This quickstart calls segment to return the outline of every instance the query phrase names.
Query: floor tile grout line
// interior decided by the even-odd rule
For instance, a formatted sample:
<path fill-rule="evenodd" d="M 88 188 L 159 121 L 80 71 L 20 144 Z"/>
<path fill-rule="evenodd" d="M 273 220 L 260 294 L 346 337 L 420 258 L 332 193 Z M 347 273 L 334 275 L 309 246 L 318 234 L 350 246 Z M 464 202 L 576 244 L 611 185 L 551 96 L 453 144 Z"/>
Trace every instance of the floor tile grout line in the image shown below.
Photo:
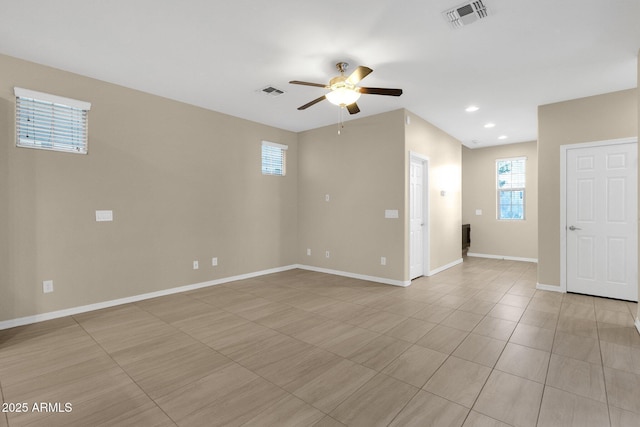
<path fill-rule="evenodd" d="M 387 423 L 387 427 L 391 425 L 394 421 L 415 398 L 423 389 L 422 388 L 418 388 L 418 389 L 414 395 L 409 399 L 407 401 L 400 409 L 391 420 Z"/>
<path fill-rule="evenodd" d="M 166 324 L 170 325 L 175 328 L 177 327 L 168 322 L 163 320 L 156 315 L 152 312 L 141 307 L 139 307 L 151 315 L 155 316 L 157 318 L 162 321 Z M 264 298 L 266 298 L 264 296 L 256 294 L 243 290 L 237 292 L 243 292 L 247 294 L 249 294 L 255 297 Z M 327 297 L 323 295 L 318 295 L 324 298 L 330 298 L 334 300 L 347 302 L 350 303 L 354 303 L 351 301 L 338 299 L 331 297 Z M 337 321 L 341 323 L 346 323 L 345 321 L 338 319 L 332 318 L 328 318 L 326 319 Z M 301 309 L 302 310 L 308 313 L 315 314 L 313 315 L 318 315 L 317 312 Z M 250 322 L 256 324 L 260 324 L 254 320 L 252 320 L 244 318 L 247 322 Z M 501 295 L 507 295 L 509 291 L 507 290 L 505 291 L 501 291 L 499 292 L 503 294 Z M 227 312 L 228 313 L 233 314 L 240 317 L 244 317 L 235 313 L 224 310 L 222 310 Z M 407 349 L 404 350 L 404 351 L 397 356 L 396 355 L 396 359 L 392 359 L 395 360 L 407 351 Z M 184 334 L 190 335 L 184 331 L 183 331 L 178 328 L 177 329 L 177 330 Z M 314 293 L 308 290 L 302 290 L 306 293 L 312 294 Z M 558 320 L 556 318 L 556 329 L 554 329 L 554 336 L 555 338 L 555 333 L 557 330 L 557 322 Z M 205 345 L 203 342 L 196 338 L 192 336 L 192 338 Z M 467 335 L 467 336 L 474 331 L 465 331 Z M 516 323 L 516 324 L 520 324 L 520 319 L 522 318 L 522 314 L 519 319 Z M 299 288 L 291 287 L 291 289 L 297 290 L 301 290 Z M 514 331 L 511 331 L 511 333 L 508 339 L 510 339 L 513 334 Z M 320 349 L 322 348 L 312 344 L 308 344 Z M 342 358 L 345 359 L 350 360 L 350 359 L 337 355 L 337 356 Z M 456 311 L 459 311 L 460 309 L 459 307 L 455 309 L 452 310 Z M 215 308 L 219 308 L 212 304 L 210 304 L 211 306 Z M 280 302 L 277 300 L 270 300 L 273 302 Z M 483 319 L 487 317 L 486 313 L 484 316 L 483 314 Z M 417 343 L 413 342 L 409 344 L 416 345 L 416 344 Z M 492 368 L 492 372 L 495 368 L 495 363 L 493 367 Z M 533 300 L 531 296 L 530 298 L 530 303 Z M 383 309 L 377 309 L 375 310 L 383 311 Z M 453 352 L 447 357 L 447 359 L 451 356 Z M 443 321 L 441 320 L 440 322 L 436 322 L 439 324 Z M 406 300 L 410 301 L 414 300 L 408 299 Z M 548 366 L 547 368 L 547 376 L 548 374 Z M 418 387 L 418 391 L 422 388 Z M 378 374 L 379 373 L 381 372 L 376 370 Z M 263 326 L 267 327 L 265 325 L 261 325 L 259 326 Z M 385 334 L 378 334 L 380 336 Z M 402 410 L 402 409 L 398 412 L 399 414 Z M 426 304 L 428 306 L 432 304 Z M 411 319 L 411 316 L 407 317 Z M 295 339 L 297 338 L 293 337 L 291 338 Z M 458 344 L 457 348 L 461 344 Z M 388 363 L 392 363 L 394 361 L 392 361 Z M 381 368 L 382 371 L 385 368 Z M 353 361 L 352 361 L 354 363 L 358 363 Z M 94 337 L 91 334 L 92 338 Z M 402 316 L 405 317 L 406 319 L 406 316 Z M 280 331 L 275 330 L 278 332 Z M 212 350 L 216 351 L 215 349 Z M 120 366 L 119 363 L 118 366 Z M 322 411 L 321 411 L 321 412 L 325 413 Z M 514 286 L 513 284 L 512 287 Z M 364 306 L 367 307 L 369 306 Z M 525 310 L 526 312 L 526 307 Z M 94 340 L 95 342 L 95 337 Z M 504 352 L 504 347 L 503 350 Z M 329 350 L 324 350 L 327 351 Z"/>
<path fill-rule="evenodd" d="M 463 330 L 453 327 L 451 328 L 456 329 L 463 331 L 467 334 L 463 340 L 461 340 L 459 344 L 449 353 L 447 357 L 438 368 L 425 382 L 418 390 L 424 390 L 424 387 L 429 381 L 444 365 L 453 356 L 453 354 L 473 331 L 475 328 L 470 331 Z M 487 377 L 483 385 L 480 389 L 472 405 L 468 408 L 456 402 L 452 402 L 458 405 L 465 407 L 468 411 L 463 422 L 464 423 L 468 417 L 474 406 L 487 381 L 492 372 L 495 370 L 495 366 L 497 363 L 497 359 L 495 364 L 494 362 L 494 367 L 491 368 L 491 371 Z M 453 312 L 448 315 L 437 324 L 442 324 L 442 321 L 446 320 L 449 317 L 455 312 L 459 310 L 459 307 L 453 309 Z M 410 402 L 410 401 L 395 415 L 394 420 Z M 487 312 L 483 317 L 476 325 L 480 323 L 483 319 L 487 317 L 487 316 L 492 317 Z M 447 399 L 434 393 L 437 396 L 451 402 L 451 400 Z M 504 351 L 505 346 L 502 350 L 500 356 L 498 356 L 498 360 Z M 503 292 L 503 296 L 506 295 L 507 292 Z M 513 333 L 513 330 L 509 337 L 510 338 Z M 472 363 L 477 363 L 475 362 L 468 361 Z M 392 420 L 389 424 L 390 424 L 394 421 Z M 418 343 L 414 345 L 419 345 Z M 494 303 L 494 305 L 498 303 Z M 411 399 L 415 398 L 415 396 Z M 508 344 L 508 339 L 507 342 Z M 461 359 L 464 360 L 466 359 Z"/>
<path fill-rule="evenodd" d="M 2 381 L 0 378 L 0 403 L 7 403 L 5 400 L 4 393 L 3 384 L 2 386 Z M 6 425 L 9 426 L 8 412 L 0 411 L 1 415 L 5 420 Z"/>
<path fill-rule="evenodd" d="M 609 424 L 612 425 L 613 421 L 612 419 L 609 401 L 609 394 L 607 388 L 607 382 L 605 368 L 605 360 L 600 338 L 600 331 L 597 313 L 597 308 L 594 303 L 595 314 L 596 318 L 596 336 L 598 347 L 600 351 L 600 365 L 602 372 L 602 377 L 604 389 L 605 397 L 605 401 L 607 410 L 607 414 L 609 419 Z"/>
<path fill-rule="evenodd" d="M 542 406 L 544 399 L 545 393 L 547 386 L 547 382 L 550 368 L 551 360 L 553 353 L 553 349 L 555 345 L 555 340 L 557 333 L 558 329 L 558 325 L 560 317 L 560 312 L 562 309 L 562 304 L 564 300 L 564 295 L 563 293 L 561 300 L 560 308 L 557 315 L 555 325 L 553 338 L 551 348 L 549 352 L 549 360 L 547 366 L 540 402 L 536 419 L 536 424 L 537 426 L 540 420 L 540 415 L 542 412 Z"/>
<path fill-rule="evenodd" d="M 242 366 L 261 378 L 262 378 L 277 387 L 281 389 L 285 392 L 297 398 L 299 398 L 293 394 L 289 392 L 281 387 L 278 386 L 247 367 L 243 365 L 239 362 L 233 359 L 230 359 L 235 363 L 240 364 L 238 365 Z M 353 364 L 358 362 L 354 362 L 349 359 L 324 349 L 316 345 L 304 342 L 290 335 L 284 334 L 282 334 L 288 336 L 291 338 L 313 346 L 321 350 L 330 352 L 336 356 L 346 360 L 350 360 Z M 372 377 L 371 379 L 363 384 L 357 389 L 343 400 L 337 405 L 336 404 L 336 408 L 346 401 L 347 399 L 353 395 L 365 385 L 374 378 Z M 392 376 L 390 377 L 393 378 L 393 379 L 404 383 L 413 387 L 417 388 L 419 390 L 415 393 L 417 394 L 422 388 L 423 387 L 415 387 L 414 385 L 410 384 L 407 383 Z M 282 332 L 276 330 L 260 324 L 252 320 L 246 319 L 248 322 L 262 326 L 266 327 L 266 328 L 274 330 L 275 332 L 282 333 Z M 212 304 L 208 304 L 215 308 L 219 308 L 226 312 L 237 316 L 242 317 L 242 316 L 236 313 L 228 311 L 223 308 L 217 307 Z M 391 361 L 385 366 L 387 366 L 397 359 L 409 349 L 407 347 L 402 353 L 397 356 Z M 374 375 L 374 377 L 379 374 L 386 375 L 384 376 L 390 376 L 381 372 L 384 368 L 380 371 L 376 371 L 376 375 Z M 309 310 L 300 309 L 302 310 L 311 313 L 315 315 L 319 315 L 316 312 L 313 312 Z M 242 291 L 242 290 L 238 292 L 241 292 L 246 293 L 251 295 L 256 296 L 256 295 L 250 292 Z M 208 346 L 207 344 L 199 340 L 195 337 L 191 336 L 203 344 Z M 446 362 L 453 352 L 452 353 L 448 355 L 443 364 Z M 472 332 L 470 331 L 463 331 L 467 333 L 467 336 Z M 311 404 L 307 402 L 304 402 L 314 407 L 314 409 L 316 407 Z M 336 321 L 334 319 L 327 318 L 328 320 L 332 320 Z M 217 351 L 216 349 L 209 346 L 211 348 L 215 351 Z M 331 298 L 329 297 L 325 297 L 321 295 L 319 296 L 326 298 Z M 449 317 L 449 316 L 454 313 L 450 313 L 447 317 Z M 384 311 L 383 309 L 379 309 L 377 310 Z M 458 310 L 459 309 L 454 309 L 454 312 Z M 503 291 L 503 295 L 507 294 Z M 257 297 L 258 297 L 265 298 L 258 295 Z M 371 308 L 373 307 L 366 306 L 365 307 Z M 363 347 L 367 344 L 366 343 L 364 345 L 359 348 Z M 228 358 L 229 357 L 223 354 L 223 356 L 227 357 Z M 425 385 L 427 381 L 428 383 L 428 378 L 425 382 Z M 460 342 L 456 348 L 461 344 Z M 152 315 L 154 314 L 150 312 L 151 316 Z M 204 301 L 202 302 L 206 303 L 208 302 Z M 299 310 L 298 306 L 293 308 L 298 308 Z M 414 342 L 413 345 L 417 345 Z M 290 305 L 286 303 L 285 303 L 283 304 Z M 363 365 L 358 364 L 362 367 Z M 320 315 L 318 316 L 325 317 Z M 383 334 L 378 334 L 381 335 L 385 335 Z M 486 315 L 482 317 L 486 317 Z M 415 397 L 415 395 L 411 398 Z M 444 320 L 447 318 L 443 319 Z M 408 401 L 407 404 L 409 403 Z M 399 411 L 398 414 L 400 413 Z"/>
<path fill-rule="evenodd" d="M 233 362 L 253 373 L 253 374 L 276 387 L 280 389 L 288 395 L 292 396 L 304 402 L 310 406 L 318 410 L 327 416 L 330 416 L 330 413 L 325 413 L 322 409 L 318 408 L 311 403 L 304 400 L 293 393 L 274 383 L 270 380 L 261 375 L 248 367 L 244 365 L 240 362 L 220 352 L 206 343 L 202 341 L 196 337 L 191 335 L 185 331 L 181 331 L 216 352 L 227 358 Z M 277 330 L 261 324 L 251 320 L 245 319 L 250 323 L 269 329 L 286 336 L 290 338 L 300 342 L 313 347 L 316 349 L 330 353 L 336 357 L 349 361 L 360 366 L 365 366 L 330 351 L 322 348 L 314 344 L 308 343 L 297 338 L 293 336 L 283 333 Z M 350 397 L 363 387 L 376 376 L 383 373 L 372 369 L 375 373 L 372 378 L 365 382 L 352 393 L 347 396 L 335 406 L 334 410 Z M 226 310 L 222 309 L 224 311 L 231 314 L 238 316 L 237 314 L 230 312 Z M 326 362 L 323 366 L 327 365 L 332 362 Z M 210 304 L 208 304 L 215 308 L 220 308 Z M 261 413 L 267 410 L 269 408 L 265 408 Z M 290 384 L 290 382 L 284 385 Z M 325 318 L 331 320 L 333 319 Z M 306 311 L 310 313 L 312 312 Z"/>
<path fill-rule="evenodd" d="M 328 415 L 335 419 L 338 419 L 330 415 L 334 411 L 343 404 L 351 397 L 355 395 L 361 390 L 370 382 L 374 380 L 377 376 L 381 375 L 403 383 L 417 389 L 416 391 L 402 408 L 396 415 L 393 419 L 397 416 L 412 399 L 419 393 L 421 389 L 396 378 L 387 374 L 381 372 L 377 372 L 374 376 L 365 382 L 352 393 L 346 397 L 338 404 L 332 409 Z M 341 422 L 343 421 L 337 420 Z"/>
<path fill-rule="evenodd" d="M 78 324 L 87 335 L 96 343 L 109 359 L 111 359 L 115 365 L 119 367 L 122 371 L 136 386 L 164 415 L 176 425 L 179 423 L 172 417 L 160 406 L 156 400 L 151 397 L 147 392 L 131 375 L 122 365 L 115 360 L 110 352 L 88 331 L 85 328 L 74 316 L 72 316 L 74 321 Z M 160 319 L 163 323 L 168 324 L 165 322 Z M 134 305 L 136 303 L 129 303 Z"/>
<path fill-rule="evenodd" d="M 473 402 L 470 409 L 469 414 L 473 410 L 489 379 L 493 373 L 496 369 L 497 364 L 500 359 L 504 353 L 508 343 L 509 343 L 512 336 L 526 310 L 530 304 L 534 297 L 529 298 L 529 302 L 518 319 L 514 328 L 507 339 L 506 343 L 496 361 L 491 369 L 491 371 L 485 380 L 483 384 Z M 481 413 L 484 415 L 494 418 L 477 410 L 475 411 Z M 538 411 L 538 417 L 539 415 L 539 409 Z M 503 371 L 498 370 L 499 372 Z M 500 420 L 498 421 L 505 422 Z M 468 413 L 467 416 L 468 419 Z M 466 423 L 466 417 L 465 420 Z"/>
<path fill-rule="evenodd" d="M 328 414 L 316 407 L 302 399 L 280 386 L 251 369 L 240 362 L 234 359 L 214 348 L 200 339 L 192 335 L 188 332 L 184 331 L 168 322 L 164 322 L 203 345 L 241 367 L 248 370 L 248 371 L 277 388 L 278 388 L 288 395 L 298 399 L 321 412 L 326 415 Z M 320 348 L 312 344 L 307 343 L 289 335 L 280 332 L 276 330 L 263 325 L 261 325 L 254 321 L 248 319 L 242 318 L 248 321 L 246 323 L 251 323 L 274 331 L 300 342 L 318 348 Z M 203 303 L 210 305 L 213 309 L 220 309 L 225 312 L 239 317 L 243 317 L 235 313 L 230 312 L 207 302 L 203 300 Z M 255 416 L 257 416 L 270 408 L 266 407 Z M 155 401 L 154 399 L 154 403 L 159 406 Z M 340 356 L 331 353 L 338 357 Z M 210 373 L 204 377 L 212 374 Z M 150 314 L 155 315 L 150 312 Z M 329 363 L 328 361 L 325 365 Z M 295 353 L 297 354 L 301 352 Z M 182 387 L 186 387 L 186 385 Z M 281 399 L 277 400 L 280 401 Z M 200 378 L 201 379 L 205 377 Z"/>

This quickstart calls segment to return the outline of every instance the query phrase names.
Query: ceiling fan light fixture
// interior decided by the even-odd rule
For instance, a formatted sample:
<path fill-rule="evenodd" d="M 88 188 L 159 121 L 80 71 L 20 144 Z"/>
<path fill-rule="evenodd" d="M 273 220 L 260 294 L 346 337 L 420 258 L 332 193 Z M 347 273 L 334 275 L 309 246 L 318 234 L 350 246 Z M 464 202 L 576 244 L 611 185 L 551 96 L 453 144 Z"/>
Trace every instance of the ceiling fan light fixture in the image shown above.
<path fill-rule="evenodd" d="M 342 108 L 346 108 L 350 115 L 359 113 L 360 109 L 356 103 L 362 93 L 366 94 L 392 96 L 401 96 L 403 91 L 399 89 L 368 87 L 363 87 L 357 86 L 359 82 L 373 71 L 370 67 L 360 66 L 348 76 L 343 75 L 347 68 L 348 64 L 344 62 L 340 62 L 336 64 L 336 68 L 340 71 L 340 75 L 335 77 L 330 80 L 328 85 L 316 83 L 294 80 L 288 83 L 293 84 L 317 87 L 331 90 L 327 93 L 299 107 L 298 110 L 304 110 L 326 99 L 331 103 Z"/>
<path fill-rule="evenodd" d="M 342 86 L 334 89 L 330 92 L 326 94 L 326 99 L 333 104 L 339 106 L 344 107 L 352 104 L 358 100 L 361 94 L 354 88 L 350 88 L 346 86 Z"/>

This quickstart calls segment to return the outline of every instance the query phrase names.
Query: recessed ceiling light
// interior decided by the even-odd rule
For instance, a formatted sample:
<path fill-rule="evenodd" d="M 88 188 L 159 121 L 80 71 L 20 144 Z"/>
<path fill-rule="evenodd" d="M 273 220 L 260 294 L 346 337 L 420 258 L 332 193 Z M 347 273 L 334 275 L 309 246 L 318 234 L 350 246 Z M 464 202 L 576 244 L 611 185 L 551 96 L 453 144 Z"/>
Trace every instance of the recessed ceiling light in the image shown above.
<path fill-rule="evenodd" d="M 486 128 L 491 128 L 495 127 L 495 124 L 493 123 L 488 123 L 483 126 Z"/>
<path fill-rule="evenodd" d="M 497 138 L 500 140 L 504 140 L 508 138 L 506 135 L 502 135 Z"/>
<path fill-rule="evenodd" d="M 479 107 L 478 107 L 474 105 L 470 105 L 464 110 L 467 112 L 474 112 L 479 110 Z"/>

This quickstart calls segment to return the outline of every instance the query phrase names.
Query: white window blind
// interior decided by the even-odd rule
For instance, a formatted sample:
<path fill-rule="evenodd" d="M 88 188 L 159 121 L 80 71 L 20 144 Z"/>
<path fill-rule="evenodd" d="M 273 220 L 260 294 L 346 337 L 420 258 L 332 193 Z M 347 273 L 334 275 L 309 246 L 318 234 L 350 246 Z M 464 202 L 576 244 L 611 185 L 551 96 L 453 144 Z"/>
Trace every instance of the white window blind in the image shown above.
<path fill-rule="evenodd" d="M 284 176 L 286 171 L 286 151 L 289 146 L 267 141 L 262 141 L 262 175 L 271 175 Z"/>
<path fill-rule="evenodd" d="M 34 148 L 86 154 L 88 146 L 87 128 L 88 124 L 88 112 L 91 107 L 91 103 L 15 87 L 14 91 L 16 98 L 16 145 L 19 147 Z"/>

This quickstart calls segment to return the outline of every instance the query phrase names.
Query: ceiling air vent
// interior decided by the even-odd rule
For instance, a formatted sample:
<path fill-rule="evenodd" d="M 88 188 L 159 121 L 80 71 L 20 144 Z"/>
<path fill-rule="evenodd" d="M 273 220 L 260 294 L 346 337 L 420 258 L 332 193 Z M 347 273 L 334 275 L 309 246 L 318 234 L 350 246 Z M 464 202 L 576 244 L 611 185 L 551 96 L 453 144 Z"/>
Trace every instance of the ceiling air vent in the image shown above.
<path fill-rule="evenodd" d="M 466 25 L 468 25 L 480 19 L 486 18 L 488 15 L 488 11 L 482 0 L 477 0 L 459 5 L 451 9 L 444 11 L 443 14 L 450 24 L 452 28 L 460 28 Z"/>
<path fill-rule="evenodd" d="M 260 92 L 264 94 L 269 96 L 274 97 L 284 94 L 285 92 L 272 86 L 268 86 L 266 87 L 261 89 Z"/>

